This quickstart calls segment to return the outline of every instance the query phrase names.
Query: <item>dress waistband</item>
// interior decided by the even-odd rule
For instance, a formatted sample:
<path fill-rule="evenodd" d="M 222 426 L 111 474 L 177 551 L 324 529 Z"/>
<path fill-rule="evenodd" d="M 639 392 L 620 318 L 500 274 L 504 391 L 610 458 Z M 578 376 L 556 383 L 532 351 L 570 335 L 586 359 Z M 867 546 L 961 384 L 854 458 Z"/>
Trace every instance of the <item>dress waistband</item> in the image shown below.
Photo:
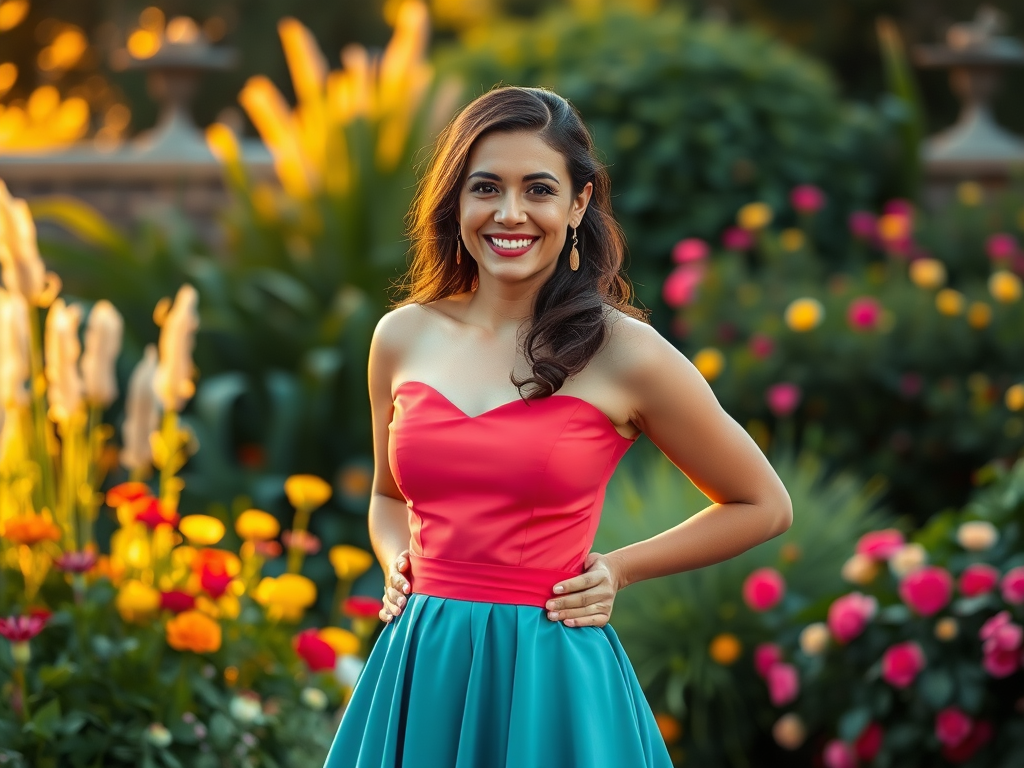
<path fill-rule="evenodd" d="M 421 556 L 410 552 L 410 572 L 408 578 L 413 593 L 473 601 L 537 606 L 543 608 L 548 600 L 556 595 L 551 590 L 558 582 L 580 575 L 571 571 L 457 561 Z"/>

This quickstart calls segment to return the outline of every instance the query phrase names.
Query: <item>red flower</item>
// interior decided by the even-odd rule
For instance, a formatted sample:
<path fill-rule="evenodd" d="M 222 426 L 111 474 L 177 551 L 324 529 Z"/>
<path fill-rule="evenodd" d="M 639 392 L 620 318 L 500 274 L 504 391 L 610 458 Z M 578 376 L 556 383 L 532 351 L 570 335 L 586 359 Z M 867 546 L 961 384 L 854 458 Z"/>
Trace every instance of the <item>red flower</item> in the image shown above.
<path fill-rule="evenodd" d="M 909 686 L 926 665 L 926 659 L 920 645 L 913 641 L 906 641 L 889 647 L 885 652 L 882 659 L 882 676 L 885 681 L 896 688 L 905 688 Z"/>
<path fill-rule="evenodd" d="M 813 185 L 807 184 L 795 187 L 790 194 L 790 201 L 794 209 L 801 213 L 809 214 L 814 213 L 822 208 L 825 203 L 825 196 L 821 189 Z"/>
<path fill-rule="evenodd" d="M 195 597 L 179 590 L 170 590 L 172 591 L 161 592 L 161 608 L 165 609 L 177 614 L 195 607 Z"/>
<path fill-rule="evenodd" d="M 765 567 L 754 570 L 745 580 L 742 587 L 743 600 L 752 610 L 761 611 L 769 610 L 781 601 L 785 593 L 786 585 L 783 576 L 775 568 Z"/>
<path fill-rule="evenodd" d="M 999 570 L 989 564 L 975 563 L 966 567 L 958 581 L 959 592 L 968 598 L 988 593 L 995 587 L 999 580 Z"/>
<path fill-rule="evenodd" d="M 1003 577 L 1001 584 L 1001 590 L 1002 596 L 1005 602 L 1015 605 L 1019 605 L 1024 603 L 1024 566 L 1018 566 L 1007 572 Z"/>
<path fill-rule="evenodd" d="M 8 618 L 0 618 L 0 634 L 12 643 L 29 641 L 41 632 L 46 623 L 46 618 L 39 616 L 12 616 Z"/>
<path fill-rule="evenodd" d="M 155 498 L 147 497 L 131 503 L 135 509 L 135 520 L 144 523 L 151 531 L 162 525 L 165 526 L 176 527 L 181 517 L 175 511 L 167 510 L 163 504 Z"/>
<path fill-rule="evenodd" d="M 962 743 L 970 734 L 974 725 L 973 719 L 956 707 L 948 707 L 938 712 L 936 717 L 935 728 L 936 737 L 945 747 L 955 747 Z"/>
<path fill-rule="evenodd" d="M 107 492 L 106 499 L 107 505 L 113 508 L 151 496 L 150 488 L 145 483 L 137 482 L 125 482 L 113 487 Z"/>
<path fill-rule="evenodd" d="M 976 722 L 970 733 L 961 743 L 954 747 L 945 746 L 942 750 L 943 757 L 950 762 L 958 763 L 965 762 L 973 756 L 982 746 L 989 741 L 993 734 L 993 728 L 990 722 L 984 721 Z"/>
<path fill-rule="evenodd" d="M 350 596 L 343 602 L 342 607 L 343 613 L 347 616 L 354 618 L 363 618 L 378 617 L 379 613 L 383 606 L 383 602 L 381 599 L 364 596 Z"/>
<path fill-rule="evenodd" d="M 952 596 L 953 580 L 948 571 L 938 566 L 925 566 L 908 574 L 899 585 L 899 593 L 902 600 L 917 613 L 923 616 L 931 616 L 943 609 L 949 602 Z"/>
<path fill-rule="evenodd" d="M 200 574 L 200 582 L 203 589 L 214 599 L 221 597 L 226 591 L 233 578 L 231 575 L 219 569 L 205 565 Z"/>
<path fill-rule="evenodd" d="M 869 762 L 874 759 L 881 748 L 884 736 L 884 731 L 879 723 L 872 721 L 864 729 L 854 743 L 854 751 L 858 759 L 867 762 Z"/>
<path fill-rule="evenodd" d="M 308 629 L 298 634 L 294 639 L 294 645 L 296 652 L 306 663 L 311 672 L 334 670 L 337 658 L 335 650 L 326 642 L 319 637 L 316 629 Z"/>

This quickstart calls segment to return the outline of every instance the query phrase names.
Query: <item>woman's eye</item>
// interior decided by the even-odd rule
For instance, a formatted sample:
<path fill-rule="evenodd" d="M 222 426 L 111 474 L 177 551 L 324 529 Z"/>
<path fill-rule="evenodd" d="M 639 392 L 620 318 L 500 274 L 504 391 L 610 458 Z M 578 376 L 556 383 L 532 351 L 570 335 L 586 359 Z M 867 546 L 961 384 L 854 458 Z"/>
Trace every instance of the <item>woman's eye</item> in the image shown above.
<path fill-rule="evenodd" d="M 545 185 L 541 184 L 537 184 L 530 188 L 530 193 L 535 194 L 539 194 L 543 195 L 554 194 L 553 190 Z"/>
<path fill-rule="evenodd" d="M 486 193 L 495 190 L 494 185 L 489 183 L 483 182 L 478 182 L 471 187 L 470 192 L 482 192 Z"/>

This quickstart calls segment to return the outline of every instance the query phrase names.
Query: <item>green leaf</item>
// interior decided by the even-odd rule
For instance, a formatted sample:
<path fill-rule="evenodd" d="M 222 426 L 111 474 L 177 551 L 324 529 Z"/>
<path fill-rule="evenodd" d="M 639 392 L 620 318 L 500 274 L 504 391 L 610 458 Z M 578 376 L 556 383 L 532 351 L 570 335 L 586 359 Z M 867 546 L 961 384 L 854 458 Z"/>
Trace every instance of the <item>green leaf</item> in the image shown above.
<path fill-rule="evenodd" d="M 848 711 L 840 717 L 837 727 L 840 738 L 847 742 L 852 742 L 858 738 L 861 733 L 870 721 L 872 716 L 871 710 L 866 707 L 862 707 Z"/>
<path fill-rule="evenodd" d="M 229 748 L 235 739 L 237 730 L 234 723 L 226 716 L 223 713 L 217 712 L 212 715 L 209 724 L 209 739 L 211 744 L 217 749 L 225 749 Z"/>
<path fill-rule="evenodd" d="M 37 710 L 30 721 L 25 724 L 24 731 L 38 736 L 47 741 L 52 740 L 61 718 L 61 709 L 59 699 L 54 698 Z"/>
<path fill-rule="evenodd" d="M 39 676 L 40 680 L 45 687 L 52 689 L 57 689 L 63 687 L 73 676 L 77 671 L 76 665 L 72 663 L 64 663 L 64 664 L 49 666 L 44 666 L 39 669 Z"/>
<path fill-rule="evenodd" d="M 939 709 L 947 705 L 952 698 L 955 688 L 953 678 L 947 671 L 940 669 L 928 669 L 919 677 L 918 688 L 924 700 L 935 709 Z"/>

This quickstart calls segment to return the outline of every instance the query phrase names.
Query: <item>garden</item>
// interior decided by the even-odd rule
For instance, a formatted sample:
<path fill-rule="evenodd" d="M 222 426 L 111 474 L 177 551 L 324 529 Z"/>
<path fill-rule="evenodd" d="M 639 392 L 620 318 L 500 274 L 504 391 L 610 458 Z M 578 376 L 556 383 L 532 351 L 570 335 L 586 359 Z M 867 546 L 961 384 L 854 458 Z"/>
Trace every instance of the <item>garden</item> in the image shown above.
<path fill-rule="evenodd" d="M 1024 167 L 1006 167 L 1004 183 L 966 173 L 936 192 L 921 142 L 951 117 L 926 105 L 938 87 L 914 69 L 906 23 L 873 18 L 861 25 L 878 79 L 846 80 L 837 52 L 800 43 L 790 3 L 755 2 L 756 12 L 710 13 L 675 2 L 386 2 L 312 11 L 278 0 L 247 17 L 239 3 L 132 6 L 129 16 L 71 15 L 41 0 L 0 0 L 0 526 L 0 760 L 11 766 L 320 766 L 379 631 L 383 575 L 366 530 L 373 465 L 366 368 L 371 333 L 394 299 L 406 264 L 405 219 L 426 148 L 462 105 L 499 83 L 550 87 L 570 100 L 587 122 L 611 175 L 615 211 L 630 244 L 625 271 L 657 330 L 693 362 L 723 405 L 766 453 L 793 499 L 794 523 L 786 533 L 719 565 L 630 585 L 617 596 L 613 618 L 676 766 L 857 768 L 1010 768 L 1024 764 Z M 127 140 L 131 120 L 148 120 L 139 78 L 106 73 L 98 50 L 122 23 L 125 57 L 141 63 L 176 47 L 238 40 L 243 65 L 200 94 L 196 111 L 222 193 L 212 210 L 213 239 L 187 212 L 183 194 L 164 213 L 121 223 L 85 193 L 18 193 L 19 153 Z M 606 552 L 666 531 L 709 500 L 643 435 L 610 480 L 594 551 Z M 256 138 L 268 155 L 263 167 L 248 161 Z"/>

